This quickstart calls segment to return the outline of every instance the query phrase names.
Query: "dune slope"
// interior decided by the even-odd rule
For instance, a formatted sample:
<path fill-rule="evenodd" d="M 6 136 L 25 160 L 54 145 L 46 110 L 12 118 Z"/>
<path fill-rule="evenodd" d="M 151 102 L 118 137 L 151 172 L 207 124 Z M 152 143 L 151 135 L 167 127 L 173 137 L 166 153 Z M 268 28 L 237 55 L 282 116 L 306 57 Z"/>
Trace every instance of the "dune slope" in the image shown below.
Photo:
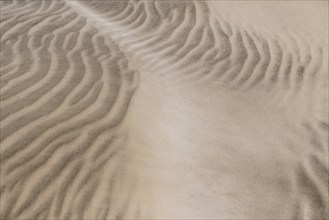
<path fill-rule="evenodd" d="M 328 21 L 322 17 L 328 16 L 328 2 L 279 2 L 264 1 L 229 2 L 225 1 L 73 0 L 1 0 L 1 84 L 0 104 L 1 134 L 1 186 L 0 213 L 2 219 L 324 219 L 328 218 L 328 46 Z"/>

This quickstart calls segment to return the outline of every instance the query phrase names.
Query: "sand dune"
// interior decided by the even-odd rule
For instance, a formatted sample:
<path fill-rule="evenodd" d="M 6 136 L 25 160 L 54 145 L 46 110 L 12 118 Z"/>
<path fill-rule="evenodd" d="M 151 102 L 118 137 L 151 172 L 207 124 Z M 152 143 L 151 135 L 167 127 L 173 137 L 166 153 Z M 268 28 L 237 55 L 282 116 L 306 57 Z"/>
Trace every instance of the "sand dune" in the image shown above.
<path fill-rule="evenodd" d="M 328 39 L 327 2 L 238 2 L 217 1 L 57 0 L 1 0 L 1 116 L 1 218 L 6 219 L 328 219 Z"/>

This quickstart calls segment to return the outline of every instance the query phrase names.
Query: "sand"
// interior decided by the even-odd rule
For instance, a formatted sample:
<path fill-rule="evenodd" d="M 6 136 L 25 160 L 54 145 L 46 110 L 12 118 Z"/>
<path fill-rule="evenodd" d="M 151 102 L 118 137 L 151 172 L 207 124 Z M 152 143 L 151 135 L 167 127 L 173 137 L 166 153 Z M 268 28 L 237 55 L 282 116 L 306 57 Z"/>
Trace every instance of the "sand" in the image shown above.
<path fill-rule="evenodd" d="M 7 0 L 0 2 L 1 24 L 1 110 L 1 188 L 0 219 L 246 219 L 328 219 L 328 187 L 328 1 L 166 1 L 62 0 Z"/>

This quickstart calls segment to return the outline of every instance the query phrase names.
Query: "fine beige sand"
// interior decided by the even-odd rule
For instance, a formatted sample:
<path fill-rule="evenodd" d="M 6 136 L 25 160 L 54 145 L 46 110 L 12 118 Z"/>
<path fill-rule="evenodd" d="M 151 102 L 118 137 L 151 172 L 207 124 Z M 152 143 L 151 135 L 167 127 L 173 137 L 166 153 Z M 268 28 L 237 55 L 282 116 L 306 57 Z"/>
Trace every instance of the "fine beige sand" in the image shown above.
<path fill-rule="evenodd" d="M 55 220 L 86 219 L 329 219 L 328 184 L 328 1 L 276 1 L 150 0 L 1 0 L 0 4 L 1 58 L 1 92 L 0 96 L 1 144 L 0 219 L 20 220 L 49 219 Z"/>

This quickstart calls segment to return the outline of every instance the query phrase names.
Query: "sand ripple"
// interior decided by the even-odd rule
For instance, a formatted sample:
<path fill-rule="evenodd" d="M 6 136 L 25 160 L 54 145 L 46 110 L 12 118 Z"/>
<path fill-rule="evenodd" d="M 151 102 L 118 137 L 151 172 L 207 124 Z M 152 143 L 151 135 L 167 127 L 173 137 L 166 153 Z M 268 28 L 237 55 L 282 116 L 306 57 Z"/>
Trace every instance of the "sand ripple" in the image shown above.
<path fill-rule="evenodd" d="M 256 25 L 227 14 L 224 9 L 216 11 L 208 1 L 132 1 L 1 0 L 1 116 L 1 217 L 5 219 L 64 219 L 209 218 L 244 218 L 325 219 L 328 215 L 328 44 L 323 41 L 324 31 L 313 42 L 306 33 L 294 29 L 281 31 Z"/>

